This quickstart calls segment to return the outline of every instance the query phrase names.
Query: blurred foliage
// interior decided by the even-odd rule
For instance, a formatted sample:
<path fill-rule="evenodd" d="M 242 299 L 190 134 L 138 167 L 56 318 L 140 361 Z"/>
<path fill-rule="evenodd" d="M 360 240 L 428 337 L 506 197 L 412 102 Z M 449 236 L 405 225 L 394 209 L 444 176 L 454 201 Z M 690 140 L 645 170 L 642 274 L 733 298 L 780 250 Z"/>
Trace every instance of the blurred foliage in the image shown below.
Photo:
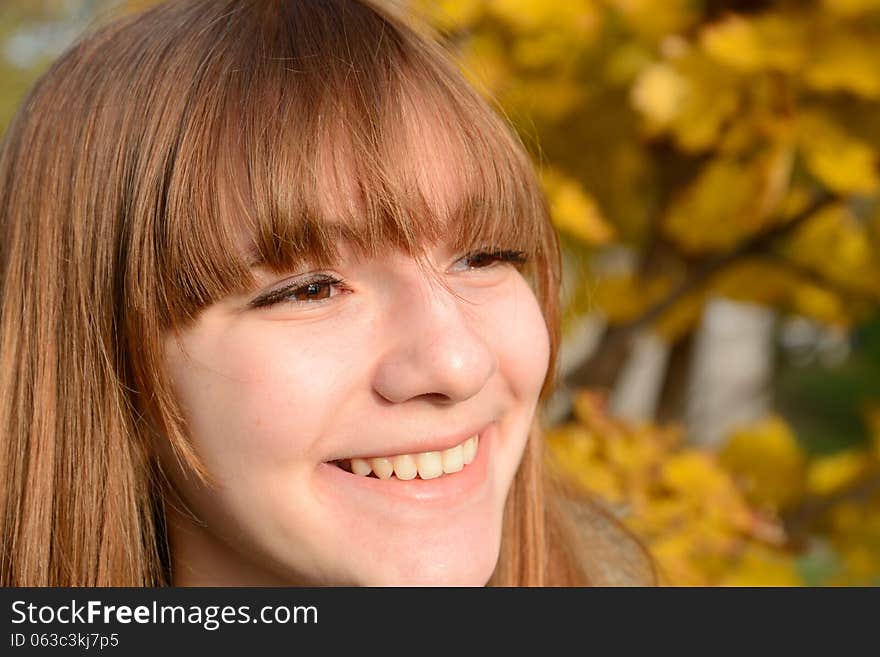
<path fill-rule="evenodd" d="M 654 555 L 664 584 L 698 586 L 880 585 L 880 410 L 877 415 L 871 444 L 828 455 L 808 455 L 782 418 L 773 416 L 736 432 L 720 453 L 684 446 L 681 427 L 629 423 L 608 415 L 602 395 L 584 390 L 576 397 L 576 421 L 549 430 L 548 440 L 556 469 L 611 507 Z"/>

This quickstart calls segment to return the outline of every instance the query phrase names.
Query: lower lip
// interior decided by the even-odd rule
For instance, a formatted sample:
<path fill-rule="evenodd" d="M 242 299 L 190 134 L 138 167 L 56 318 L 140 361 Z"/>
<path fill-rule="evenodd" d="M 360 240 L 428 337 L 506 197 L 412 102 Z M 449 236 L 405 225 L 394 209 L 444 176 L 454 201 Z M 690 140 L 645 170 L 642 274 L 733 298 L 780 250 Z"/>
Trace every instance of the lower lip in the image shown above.
<path fill-rule="evenodd" d="M 335 490 L 348 488 L 367 495 L 376 495 L 425 504 L 437 503 L 448 504 L 471 497 L 481 489 L 487 480 L 488 464 L 495 441 L 496 425 L 492 423 L 479 433 L 478 448 L 474 460 L 458 472 L 445 474 L 433 479 L 424 480 L 417 477 L 411 480 L 401 480 L 394 477 L 383 479 L 353 474 L 335 465 L 323 463 L 318 466 L 319 480 L 325 482 Z"/>

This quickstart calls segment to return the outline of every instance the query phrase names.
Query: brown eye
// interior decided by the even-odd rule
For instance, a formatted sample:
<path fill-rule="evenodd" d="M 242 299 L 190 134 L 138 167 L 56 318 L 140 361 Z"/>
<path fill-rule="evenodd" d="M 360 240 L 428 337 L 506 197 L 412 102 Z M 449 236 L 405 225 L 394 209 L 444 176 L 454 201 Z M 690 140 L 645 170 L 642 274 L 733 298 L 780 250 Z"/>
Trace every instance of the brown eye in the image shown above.
<path fill-rule="evenodd" d="M 468 256 L 468 264 L 472 267 L 481 268 L 496 262 L 498 258 L 493 254 L 486 252 L 481 252 L 479 253 Z"/>
<path fill-rule="evenodd" d="M 330 297 L 332 285 L 328 282 L 312 282 L 308 284 L 292 290 L 289 296 L 298 301 L 306 301 L 326 299 Z"/>
<path fill-rule="evenodd" d="M 254 300 L 249 304 L 255 308 L 265 308 L 281 303 L 306 306 L 311 303 L 324 301 L 332 298 L 344 290 L 346 284 L 342 279 L 321 274 L 305 280 L 299 280 L 287 286 L 280 288 Z"/>
<path fill-rule="evenodd" d="M 526 260 L 526 254 L 520 251 L 504 250 L 485 250 L 473 252 L 459 259 L 458 263 L 462 263 L 465 270 L 474 270 L 487 269 L 498 263 L 510 263 L 516 266 L 523 264 Z"/>

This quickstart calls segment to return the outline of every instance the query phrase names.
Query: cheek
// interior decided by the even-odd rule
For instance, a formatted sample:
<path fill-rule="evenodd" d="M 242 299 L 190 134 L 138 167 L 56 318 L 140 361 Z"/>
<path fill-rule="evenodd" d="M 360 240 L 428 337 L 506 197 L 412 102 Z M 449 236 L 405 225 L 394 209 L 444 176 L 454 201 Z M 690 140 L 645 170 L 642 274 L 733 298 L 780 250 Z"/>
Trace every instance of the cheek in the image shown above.
<path fill-rule="evenodd" d="M 327 345 L 327 336 L 304 336 L 302 330 L 295 336 L 280 324 L 260 331 L 232 330 L 210 337 L 210 331 L 203 332 L 201 340 L 184 345 L 189 358 L 175 358 L 170 363 L 175 392 L 182 405 L 191 435 L 208 466 L 221 473 L 242 464 L 271 463 L 273 467 L 285 466 L 316 450 L 313 436 L 319 436 L 337 407 L 345 402 L 345 358 L 340 355 L 341 345 Z"/>
<path fill-rule="evenodd" d="M 548 370 L 550 351 L 549 333 L 537 300 L 529 287 L 521 277 L 517 277 L 513 292 L 497 302 L 491 314 L 490 338 L 497 356 L 501 373 L 518 399 L 525 401 L 535 401 L 539 394 Z"/>

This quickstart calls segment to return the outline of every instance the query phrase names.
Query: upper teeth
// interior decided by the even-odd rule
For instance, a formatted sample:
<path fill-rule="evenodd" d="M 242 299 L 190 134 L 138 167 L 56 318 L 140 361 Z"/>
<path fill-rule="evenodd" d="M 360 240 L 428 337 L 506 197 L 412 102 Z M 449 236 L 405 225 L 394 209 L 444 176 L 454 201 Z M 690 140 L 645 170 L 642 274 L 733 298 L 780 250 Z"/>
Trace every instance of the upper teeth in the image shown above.
<path fill-rule="evenodd" d="M 388 457 L 362 458 L 354 458 L 350 460 L 351 471 L 355 474 L 365 476 L 375 473 L 378 478 L 387 479 L 394 475 L 403 480 L 409 480 L 415 478 L 417 474 L 422 479 L 430 479 L 438 477 L 445 473 L 452 473 L 460 471 L 466 465 L 471 463 L 475 457 L 478 445 L 478 435 L 474 435 L 458 445 L 443 451 L 432 451 L 414 454 L 406 454 Z"/>

